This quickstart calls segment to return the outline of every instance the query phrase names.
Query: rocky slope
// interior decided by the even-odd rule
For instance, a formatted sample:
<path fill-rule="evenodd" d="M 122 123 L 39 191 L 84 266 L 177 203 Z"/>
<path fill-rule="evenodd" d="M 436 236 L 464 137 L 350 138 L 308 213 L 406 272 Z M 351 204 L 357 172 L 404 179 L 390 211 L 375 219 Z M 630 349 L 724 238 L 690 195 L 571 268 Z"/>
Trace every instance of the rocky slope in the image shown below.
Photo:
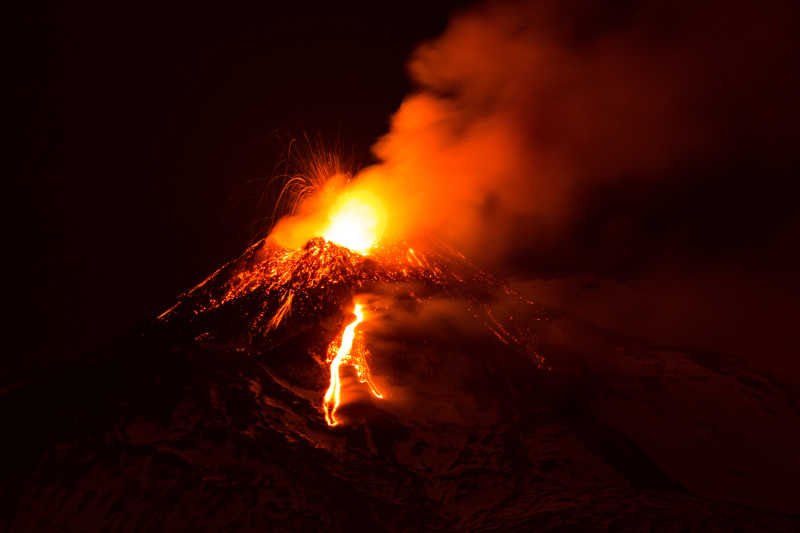
<path fill-rule="evenodd" d="M 201 291 L 184 297 L 172 320 L 155 320 L 80 365 L 37 376 L 22 376 L 2 389 L 2 407 L 11 446 L 3 487 L 4 523 L 11 531 L 163 530 L 356 531 L 798 531 L 800 509 L 791 494 L 800 464 L 793 450 L 800 449 L 797 393 L 722 356 L 656 346 L 596 329 L 560 313 L 551 313 L 483 286 L 470 293 L 440 290 L 424 280 L 371 278 L 358 284 L 344 281 L 329 303 L 299 307 L 262 335 L 253 335 L 251 318 L 263 311 L 264 298 L 249 290 L 197 314 L 191 310 L 230 281 L 233 267 Z M 374 376 L 387 398 L 372 399 L 350 374 L 344 373 L 346 401 L 338 413 L 344 424 L 330 429 L 322 417 L 321 399 L 327 384 L 326 347 L 351 319 L 344 304 L 355 295 L 367 303 L 372 317 L 362 325 Z M 275 297 L 270 312 L 282 303 Z"/>

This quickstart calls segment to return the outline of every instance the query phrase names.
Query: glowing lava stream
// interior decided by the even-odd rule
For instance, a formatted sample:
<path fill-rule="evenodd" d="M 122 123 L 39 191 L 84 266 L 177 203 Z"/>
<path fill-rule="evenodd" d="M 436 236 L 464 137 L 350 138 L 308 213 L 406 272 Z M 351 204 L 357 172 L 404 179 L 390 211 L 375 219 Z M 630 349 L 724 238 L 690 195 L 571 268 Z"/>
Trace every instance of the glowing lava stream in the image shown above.
<path fill-rule="evenodd" d="M 326 421 L 329 426 L 335 426 L 339 423 L 335 417 L 335 413 L 341 402 L 341 390 L 340 369 L 341 365 L 349 363 L 355 368 L 359 381 L 368 385 L 371 393 L 377 398 L 384 398 L 372 381 L 363 348 L 359 346 L 354 347 L 355 335 L 355 329 L 364 319 L 362 305 L 357 303 L 354 307 L 355 320 L 347 325 L 342 335 L 342 341 L 337 348 L 335 341 L 329 345 L 327 360 L 330 364 L 330 384 L 324 397 L 323 406 Z"/>

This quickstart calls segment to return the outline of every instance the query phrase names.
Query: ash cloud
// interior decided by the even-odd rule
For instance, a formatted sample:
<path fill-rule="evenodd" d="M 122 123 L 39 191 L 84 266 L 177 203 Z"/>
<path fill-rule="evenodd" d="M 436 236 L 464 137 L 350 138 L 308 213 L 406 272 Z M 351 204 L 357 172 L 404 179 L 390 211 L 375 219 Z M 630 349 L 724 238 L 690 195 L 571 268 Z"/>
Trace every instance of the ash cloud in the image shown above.
<path fill-rule="evenodd" d="M 435 230 L 491 264 L 527 268 L 534 261 L 543 272 L 575 271 L 580 263 L 606 269 L 634 268 L 666 245 L 686 256 L 709 247 L 724 251 L 726 223 L 741 238 L 756 240 L 784 221 L 761 205 L 778 200 L 789 168 L 795 168 L 798 75 L 791 66 L 797 26 L 790 3 L 701 3 L 564 1 L 560 2 L 498 2 L 480 5 L 455 17 L 442 36 L 419 47 L 409 62 L 409 71 L 419 90 L 407 97 L 391 120 L 391 129 L 373 148 L 381 163 L 363 172 L 362 181 L 384 191 L 395 205 L 394 231 L 401 234 Z M 764 220 L 746 220 L 755 207 Z"/>
<path fill-rule="evenodd" d="M 390 131 L 373 147 L 380 164 L 365 170 L 358 181 L 385 194 L 392 212 L 391 230 L 400 236 L 435 233 L 445 237 L 488 268 L 521 281 L 546 303 L 570 308 L 591 320 L 660 341 L 730 351 L 759 353 L 758 360 L 800 374 L 790 355 L 800 347 L 780 314 L 793 307 L 800 292 L 795 273 L 800 266 L 796 244 L 800 231 L 793 185 L 800 165 L 797 147 L 800 77 L 794 63 L 800 30 L 792 2 L 612 2 L 571 0 L 563 1 L 484 3 L 455 17 L 441 36 L 420 46 L 409 61 L 408 71 L 419 89 L 405 99 L 391 121 Z"/>

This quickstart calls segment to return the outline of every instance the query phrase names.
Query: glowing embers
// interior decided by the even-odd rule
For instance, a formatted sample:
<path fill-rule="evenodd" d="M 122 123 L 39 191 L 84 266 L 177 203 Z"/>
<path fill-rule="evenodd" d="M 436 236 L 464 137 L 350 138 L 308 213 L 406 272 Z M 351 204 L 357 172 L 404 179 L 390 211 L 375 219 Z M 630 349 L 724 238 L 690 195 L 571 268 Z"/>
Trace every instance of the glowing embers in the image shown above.
<path fill-rule="evenodd" d="M 375 196 L 366 191 L 353 190 L 347 193 L 338 199 L 330 211 L 328 218 L 328 224 L 322 235 L 328 241 L 333 242 L 354 251 L 365 254 L 381 240 L 386 224 L 386 214 L 382 204 Z"/>
<path fill-rule="evenodd" d="M 373 396 L 379 399 L 383 397 L 372 381 L 369 368 L 366 359 L 366 352 L 360 339 L 356 338 L 356 328 L 364 319 L 362 305 L 357 303 L 354 307 L 355 320 L 346 326 L 340 343 L 331 342 L 327 351 L 327 361 L 330 365 L 330 384 L 324 397 L 323 406 L 326 421 L 329 426 L 335 426 L 339 423 L 334 414 L 341 403 L 341 391 L 340 366 L 348 364 L 355 368 L 359 382 L 367 384 Z"/>

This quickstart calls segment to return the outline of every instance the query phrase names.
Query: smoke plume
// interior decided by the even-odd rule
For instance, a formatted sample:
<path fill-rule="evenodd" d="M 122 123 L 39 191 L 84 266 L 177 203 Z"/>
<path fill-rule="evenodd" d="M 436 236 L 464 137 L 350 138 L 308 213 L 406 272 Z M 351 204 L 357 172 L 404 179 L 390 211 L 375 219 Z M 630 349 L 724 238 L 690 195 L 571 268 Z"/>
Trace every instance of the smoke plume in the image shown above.
<path fill-rule="evenodd" d="M 441 36 L 418 47 L 407 66 L 418 90 L 406 98 L 392 118 L 390 131 L 372 148 L 380 163 L 363 171 L 357 182 L 383 196 L 392 214 L 389 231 L 401 236 L 432 231 L 495 263 L 543 259 L 542 268 L 574 270 L 576 261 L 608 262 L 608 257 L 586 257 L 575 248 L 602 250 L 620 260 L 620 242 L 640 257 L 649 255 L 653 235 L 690 248 L 695 227 L 708 225 L 705 209 L 685 200 L 732 204 L 717 211 L 738 229 L 741 213 L 753 200 L 752 187 L 759 181 L 777 183 L 794 149 L 792 138 L 796 120 L 798 79 L 792 68 L 794 18 L 789 4 L 774 2 L 746 3 L 545 1 L 488 3 L 456 16 Z M 743 170 L 741 165 L 741 152 L 749 153 L 750 166 Z M 757 169 L 761 175 L 742 178 L 741 174 Z M 674 213 L 662 213 L 671 202 L 677 203 Z"/>
<path fill-rule="evenodd" d="M 407 66 L 416 87 L 392 117 L 389 131 L 372 147 L 378 163 L 361 171 L 349 186 L 380 200 L 387 210 L 386 240 L 436 235 L 455 245 L 484 267 L 526 287 L 526 293 L 552 306 L 564 307 L 594 322 L 655 341 L 728 351 L 758 353 L 784 369 L 799 363 L 782 355 L 800 347 L 783 315 L 797 305 L 800 220 L 792 187 L 800 165 L 796 131 L 799 113 L 800 72 L 793 66 L 799 28 L 792 3 L 773 0 L 757 2 L 636 2 L 581 0 L 483 3 L 454 17 L 442 35 L 417 47 Z M 289 236 L 298 225 L 290 221 L 276 228 L 275 235 Z M 296 245 L 307 241 L 307 230 L 292 235 Z M 313 205 L 301 213 L 300 220 L 319 210 Z"/>

